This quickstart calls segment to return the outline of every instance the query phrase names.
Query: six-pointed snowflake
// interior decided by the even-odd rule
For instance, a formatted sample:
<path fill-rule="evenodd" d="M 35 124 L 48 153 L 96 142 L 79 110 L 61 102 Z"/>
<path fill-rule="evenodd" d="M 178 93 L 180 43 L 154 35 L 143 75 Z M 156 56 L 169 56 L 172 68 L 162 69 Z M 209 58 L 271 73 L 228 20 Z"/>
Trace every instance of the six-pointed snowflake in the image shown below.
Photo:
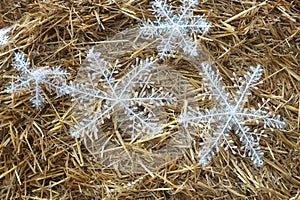
<path fill-rule="evenodd" d="M 58 67 L 55 67 L 51 69 L 45 68 L 30 68 L 30 63 L 22 51 L 15 54 L 14 61 L 14 67 L 20 72 L 20 76 L 14 77 L 16 80 L 12 82 L 10 86 L 6 88 L 7 93 L 15 94 L 30 93 L 34 96 L 31 99 L 32 104 L 37 108 L 41 107 L 45 101 L 45 97 L 43 93 L 43 86 L 47 86 L 50 90 L 55 91 L 59 94 L 64 94 L 64 90 L 61 86 L 65 84 L 65 80 L 69 75 L 66 71 L 62 70 Z"/>
<path fill-rule="evenodd" d="M 199 155 L 199 163 L 204 164 L 208 164 L 208 163 L 216 153 L 218 153 L 221 147 L 225 147 L 225 149 L 231 149 L 232 153 L 236 153 L 236 148 L 232 139 L 230 139 L 230 133 L 234 130 L 236 135 L 243 144 L 241 149 L 242 153 L 242 156 L 250 156 L 255 166 L 260 166 L 263 162 L 263 152 L 260 150 L 259 143 L 261 136 L 265 136 L 263 131 L 267 128 L 283 128 L 286 124 L 280 120 L 280 115 L 275 115 L 267 108 L 268 100 L 264 101 L 262 105 L 259 104 L 257 108 L 252 108 L 248 109 L 245 104 L 249 102 L 249 96 L 251 96 L 251 89 L 256 89 L 258 84 L 263 71 L 260 65 L 256 67 L 251 67 L 249 72 L 242 78 L 234 78 L 237 82 L 236 87 L 238 88 L 233 97 L 231 97 L 229 92 L 227 92 L 218 71 L 213 71 L 211 64 L 202 64 L 202 74 L 206 86 L 210 91 L 210 99 L 213 103 L 214 106 L 210 109 L 204 111 L 199 108 L 190 108 L 179 117 L 179 122 L 186 127 L 191 126 L 197 127 L 203 131 L 201 135 L 205 137 Z M 253 128 L 252 130 L 253 124 L 263 125 L 263 129 Z"/>
<path fill-rule="evenodd" d="M 156 18 L 156 21 L 149 20 L 141 25 L 140 30 L 143 36 L 151 38 L 158 38 L 160 42 L 157 47 L 160 54 L 163 57 L 171 53 L 173 53 L 179 48 L 183 49 L 185 53 L 193 56 L 197 56 L 197 44 L 190 35 L 196 33 L 200 34 L 209 30 L 210 24 L 206 20 L 199 16 L 193 16 L 193 12 L 192 8 L 198 3 L 198 0 L 183 0 L 182 5 L 176 14 L 172 6 L 168 4 L 166 0 L 155 0 L 152 5 L 152 11 Z"/>
<path fill-rule="evenodd" d="M 124 76 L 118 79 L 114 78 L 119 73 L 118 69 L 121 65 L 108 63 L 101 57 L 100 53 L 95 52 L 93 48 L 88 53 L 87 58 L 87 62 L 77 77 L 77 82 L 65 88 L 73 96 L 73 100 L 77 102 L 76 109 L 77 115 L 81 118 L 79 123 L 71 133 L 72 136 L 77 137 L 84 136 L 84 134 L 90 134 L 97 138 L 97 136 L 92 134 L 97 134 L 99 125 L 103 124 L 105 120 L 114 117 L 114 120 L 118 122 L 119 128 L 123 129 L 133 137 L 141 133 L 145 133 L 148 135 L 154 135 L 162 132 L 162 127 L 159 125 L 161 120 L 156 112 L 154 112 L 160 110 L 154 107 L 172 103 L 175 100 L 170 93 L 164 92 L 162 88 L 157 88 L 153 87 L 153 83 L 149 80 L 149 75 L 157 68 L 156 60 L 151 58 L 144 60 L 137 59 L 135 64 L 130 66 L 133 68 Z"/>

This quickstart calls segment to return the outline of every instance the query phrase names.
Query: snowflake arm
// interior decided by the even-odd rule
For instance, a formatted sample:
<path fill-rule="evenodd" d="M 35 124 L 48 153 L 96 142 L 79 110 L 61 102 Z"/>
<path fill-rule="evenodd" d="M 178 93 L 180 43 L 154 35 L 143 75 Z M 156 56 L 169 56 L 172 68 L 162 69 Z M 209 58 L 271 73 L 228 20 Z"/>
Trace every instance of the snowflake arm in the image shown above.
<path fill-rule="evenodd" d="M 0 47 L 1 47 L 9 42 L 10 38 L 9 38 L 8 34 L 14 26 L 9 26 L 11 27 L 7 27 L 0 29 Z"/>

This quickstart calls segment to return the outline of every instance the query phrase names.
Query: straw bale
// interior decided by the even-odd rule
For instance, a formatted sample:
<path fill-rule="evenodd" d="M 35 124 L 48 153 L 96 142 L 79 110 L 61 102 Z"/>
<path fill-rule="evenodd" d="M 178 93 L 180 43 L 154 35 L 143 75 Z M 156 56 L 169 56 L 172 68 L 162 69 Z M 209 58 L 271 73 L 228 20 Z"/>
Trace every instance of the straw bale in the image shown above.
<path fill-rule="evenodd" d="M 265 70 L 263 77 L 264 84 L 256 91 L 250 104 L 254 104 L 258 98 L 270 98 L 272 105 L 288 124 L 286 131 L 277 130 L 267 133 L 268 137 L 261 142 L 262 149 L 265 154 L 265 164 L 259 168 L 254 168 L 249 158 L 242 158 L 222 150 L 207 167 L 198 165 L 194 150 L 185 153 L 183 157 L 155 171 L 140 173 L 126 173 L 100 164 L 90 154 L 80 139 L 71 138 L 67 131 L 73 123 L 71 102 L 68 96 L 56 98 L 55 94 L 45 92 L 49 103 L 40 110 L 35 110 L 29 102 L 30 95 L 22 95 L 16 99 L 4 92 L 0 93 L 0 199 L 294 199 L 300 199 L 300 45 L 300 1 L 278 0 L 260 1 L 204 0 L 199 3 L 196 14 L 205 15 L 212 24 L 211 31 L 207 35 L 195 36 L 207 51 L 221 72 L 226 84 L 231 85 L 230 78 L 233 71 L 242 76 L 250 65 L 261 64 Z M 12 31 L 11 42 L 3 47 L 0 53 L 0 87 L 2 91 L 16 71 L 11 64 L 14 51 L 23 51 L 28 55 L 31 62 L 35 67 L 54 66 L 62 66 L 71 73 L 70 81 L 75 78 L 81 64 L 85 58 L 87 49 L 123 30 L 136 27 L 144 17 L 154 17 L 148 9 L 150 2 L 145 0 L 126 0 L 122 1 L 102 0 L 34 0 L 1 0 L 0 5 L 0 23 L 2 27 L 18 24 Z M 179 1 L 172 0 L 173 5 L 179 5 Z"/>

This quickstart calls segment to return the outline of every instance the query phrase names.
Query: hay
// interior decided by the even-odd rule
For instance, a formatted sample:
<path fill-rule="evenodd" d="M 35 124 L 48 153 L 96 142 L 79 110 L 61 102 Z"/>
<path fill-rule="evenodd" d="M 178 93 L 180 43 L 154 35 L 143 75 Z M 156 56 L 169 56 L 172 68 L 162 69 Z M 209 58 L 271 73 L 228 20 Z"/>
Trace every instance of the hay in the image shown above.
<path fill-rule="evenodd" d="M 212 25 L 209 34 L 197 37 L 210 55 L 223 75 L 226 83 L 230 84 L 230 77 L 233 70 L 242 76 L 250 65 L 263 64 L 265 71 L 263 79 L 264 83 L 254 95 L 260 98 L 270 98 L 275 110 L 282 115 L 288 126 L 286 131 L 267 132 L 269 137 L 261 142 L 265 154 L 264 165 L 257 169 L 252 166 L 250 159 L 237 157 L 228 152 L 221 151 L 207 167 L 197 165 L 197 160 L 191 152 L 187 152 L 183 157 L 155 171 L 133 174 L 127 173 L 101 165 L 92 157 L 80 140 L 71 138 L 68 134 L 69 126 L 73 124 L 70 99 L 66 97 L 59 98 L 47 93 L 48 104 L 41 110 L 34 110 L 29 101 L 30 95 L 23 95 L 15 99 L 3 91 L 0 95 L 0 199 L 213 199 L 300 199 L 300 40 L 300 1 L 247 1 L 207 0 L 200 3 L 197 11 L 199 15 L 205 14 Z M 50 1 L 7 0 L 0 2 L 0 26 L 7 26 L 18 23 L 12 32 L 11 42 L 3 47 L 0 54 L 0 86 L 2 91 L 10 80 L 10 76 L 16 73 L 11 64 L 13 52 L 17 50 L 25 52 L 36 67 L 51 66 L 63 66 L 72 74 L 71 79 L 75 78 L 77 72 L 86 55 L 85 51 L 90 47 L 129 27 L 133 28 L 145 17 L 152 17 L 148 10 L 150 2 L 137 0 L 119 1 L 102 0 L 96 1 L 64 1 L 54 0 Z"/>

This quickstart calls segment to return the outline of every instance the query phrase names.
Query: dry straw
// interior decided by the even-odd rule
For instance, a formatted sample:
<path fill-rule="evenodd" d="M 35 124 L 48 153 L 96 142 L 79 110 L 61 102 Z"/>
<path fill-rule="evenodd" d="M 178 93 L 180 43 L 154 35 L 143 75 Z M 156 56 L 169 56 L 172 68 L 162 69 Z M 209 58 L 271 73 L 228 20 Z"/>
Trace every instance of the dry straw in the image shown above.
<path fill-rule="evenodd" d="M 90 154 L 80 140 L 71 138 L 68 134 L 69 126 L 73 124 L 72 107 L 69 97 L 59 97 L 45 89 L 45 95 L 49 103 L 41 110 L 35 110 L 29 102 L 30 95 L 15 97 L 3 92 L 0 93 L 0 199 L 213 199 L 300 199 L 300 43 L 300 1 L 247 1 L 207 0 L 200 3 L 195 13 L 201 15 L 205 14 L 213 26 L 206 36 L 195 36 L 207 51 L 222 74 L 226 85 L 233 85 L 230 81 L 232 72 L 242 75 L 247 72 L 248 66 L 260 63 L 265 69 L 263 80 L 264 84 L 255 92 L 253 100 L 248 106 L 256 104 L 258 98 L 270 98 L 272 105 L 288 124 L 286 131 L 267 132 L 268 136 L 261 144 L 265 157 L 265 164 L 260 168 L 254 168 L 249 158 L 242 159 L 224 151 L 217 155 L 208 166 L 197 165 L 197 159 L 194 151 L 198 148 L 196 144 L 179 159 L 169 163 L 161 169 L 135 174 L 127 173 L 99 164 Z M 0 55 L 0 86 L 2 91 L 16 73 L 11 64 L 14 51 L 25 51 L 34 66 L 64 66 L 72 75 L 70 79 L 74 79 L 79 68 L 84 59 L 88 48 L 127 28 L 133 28 L 144 18 L 154 17 L 146 8 L 150 8 L 148 1 L 131 0 L 125 1 L 96 0 L 78 1 L 27 1 L 4 0 L 0 2 L 0 26 L 18 25 L 12 30 L 10 43 L 2 47 Z M 201 85 L 197 77 L 190 73 L 190 80 L 196 87 Z M 175 6 L 180 5 L 180 1 L 171 1 Z M 181 56 L 174 61 L 184 63 Z M 182 64 L 182 70 L 190 66 Z"/>

